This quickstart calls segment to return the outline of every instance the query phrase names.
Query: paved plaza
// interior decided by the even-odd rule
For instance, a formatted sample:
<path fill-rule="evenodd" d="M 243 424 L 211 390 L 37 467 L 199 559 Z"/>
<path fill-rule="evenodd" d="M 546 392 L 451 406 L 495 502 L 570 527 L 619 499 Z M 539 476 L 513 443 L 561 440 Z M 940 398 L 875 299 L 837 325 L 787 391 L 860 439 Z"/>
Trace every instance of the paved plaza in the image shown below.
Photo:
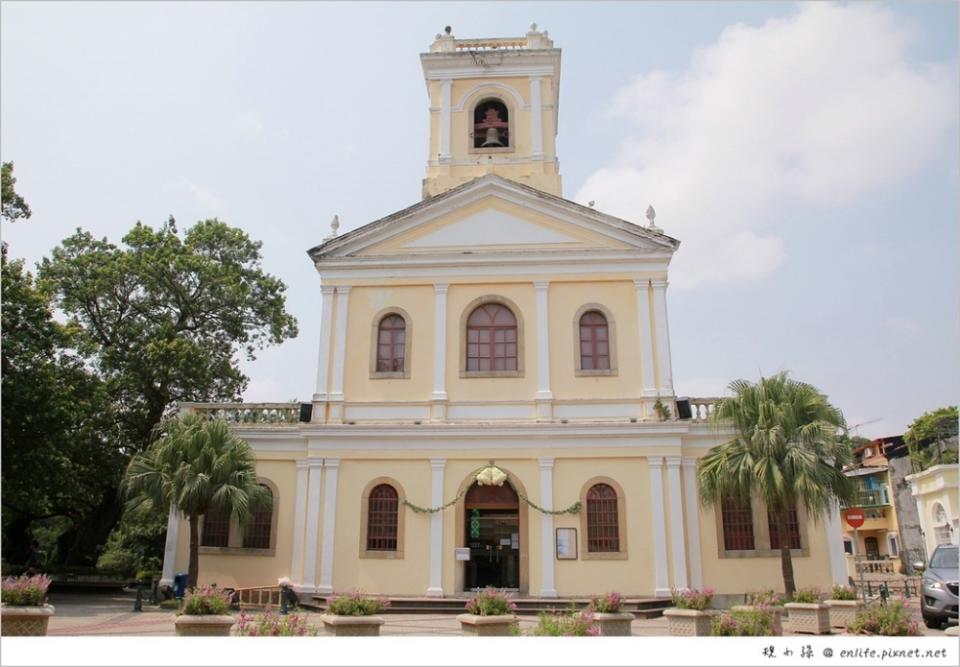
<path fill-rule="evenodd" d="M 134 595 L 129 593 L 60 593 L 51 595 L 50 601 L 56 608 L 56 613 L 50 622 L 48 636 L 174 636 L 173 611 L 145 605 L 142 612 L 132 612 Z M 460 626 L 454 614 L 385 614 L 381 634 L 391 636 L 461 636 Z M 667 621 L 663 617 L 652 619 L 637 619 L 632 623 L 633 636 L 667 636 Z M 520 629 L 526 633 L 537 625 L 537 616 L 519 616 Z M 931 630 L 921 626 L 925 635 L 942 636 L 944 630 Z M 308 622 L 321 625 L 318 613 L 308 613 Z M 912 608 L 918 621 L 919 613 L 914 602 Z"/>

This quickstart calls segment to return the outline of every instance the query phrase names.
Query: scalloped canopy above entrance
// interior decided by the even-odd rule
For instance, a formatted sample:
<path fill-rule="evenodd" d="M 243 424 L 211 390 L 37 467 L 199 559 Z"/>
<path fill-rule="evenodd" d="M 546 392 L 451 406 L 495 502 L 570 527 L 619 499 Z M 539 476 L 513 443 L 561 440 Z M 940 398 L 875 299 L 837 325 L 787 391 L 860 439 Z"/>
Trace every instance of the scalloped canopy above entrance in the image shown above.
<path fill-rule="evenodd" d="M 317 263 L 335 259 L 408 256 L 473 255 L 525 252 L 623 252 L 670 257 L 680 243 L 676 239 L 507 179 L 489 174 L 338 237 L 332 238 L 308 252 Z"/>

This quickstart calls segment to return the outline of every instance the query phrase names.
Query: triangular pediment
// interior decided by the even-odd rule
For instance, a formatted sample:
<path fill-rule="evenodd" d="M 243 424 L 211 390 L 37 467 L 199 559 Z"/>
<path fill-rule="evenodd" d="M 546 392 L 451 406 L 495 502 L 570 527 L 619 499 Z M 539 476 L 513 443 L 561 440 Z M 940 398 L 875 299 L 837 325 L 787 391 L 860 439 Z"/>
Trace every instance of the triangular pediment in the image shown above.
<path fill-rule="evenodd" d="M 638 251 L 672 254 L 678 244 L 676 240 L 631 223 L 495 175 L 488 175 L 328 241 L 309 252 L 315 260 L 327 257 L 366 257 L 408 255 L 477 254 L 519 251 L 547 252 L 556 251 Z"/>

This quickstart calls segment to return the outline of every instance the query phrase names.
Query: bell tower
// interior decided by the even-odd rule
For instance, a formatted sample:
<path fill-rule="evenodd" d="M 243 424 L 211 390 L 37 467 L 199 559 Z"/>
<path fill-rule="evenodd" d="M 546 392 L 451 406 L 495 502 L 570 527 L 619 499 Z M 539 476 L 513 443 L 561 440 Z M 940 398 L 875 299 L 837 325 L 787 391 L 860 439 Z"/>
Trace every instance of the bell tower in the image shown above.
<path fill-rule="evenodd" d="M 556 147 L 561 50 L 554 47 L 546 31 L 540 32 L 534 23 L 525 37 L 457 40 L 448 26 L 443 35 L 437 35 L 428 53 L 420 54 L 430 103 L 430 135 L 427 168 L 423 186 L 423 198 L 431 197 L 488 173 L 494 173 L 558 196 L 562 195 Z"/>

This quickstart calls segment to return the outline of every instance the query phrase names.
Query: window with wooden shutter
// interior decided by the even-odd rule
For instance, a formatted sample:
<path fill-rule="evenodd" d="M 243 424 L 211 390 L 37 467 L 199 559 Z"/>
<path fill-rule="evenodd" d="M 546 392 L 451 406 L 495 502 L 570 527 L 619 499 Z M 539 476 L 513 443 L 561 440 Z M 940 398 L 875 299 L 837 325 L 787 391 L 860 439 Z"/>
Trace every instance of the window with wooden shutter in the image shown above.
<path fill-rule="evenodd" d="M 399 500 L 397 491 L 390 484 L 380 484 L 371 491 L 368 500 L 367 535 L 366 550 L 371 551 L 396 551 L 398 540 L 398 522 Z"/>
<path fill-rule="evenodd" d="M 474 309 L 467 320 L 466 371 L 514 371 L 518 370 L 517 351 L 518 338 L 516 318 L 511 310 L 505 306 L 495 303 L 487 303 Z"/>
<path fill-rule="evenodd" d="M 404 318 L 396 314 L 390 314 L 381 320 L 378 329 L 378 340 L 376 372 L 401 372 L 405 371 L 406 325 Z"/>
<path fill-rule="evenodd" d="M 589 311 L 580 318 L 580 370 L 607 370 L 611 369 L 610 360 L 610 351 L 609 330 L 606 317 L 598 311 Z"/>

